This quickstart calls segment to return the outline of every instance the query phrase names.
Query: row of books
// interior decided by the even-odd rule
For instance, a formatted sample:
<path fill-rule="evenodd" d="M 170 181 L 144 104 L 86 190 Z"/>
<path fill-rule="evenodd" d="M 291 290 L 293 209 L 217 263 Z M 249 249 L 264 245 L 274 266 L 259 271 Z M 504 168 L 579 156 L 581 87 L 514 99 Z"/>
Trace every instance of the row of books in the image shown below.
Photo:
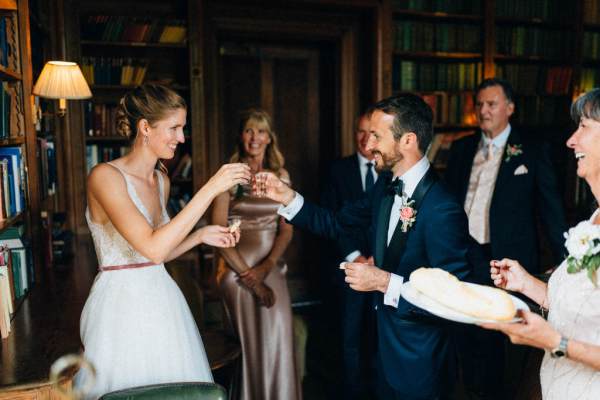
<path fill-rule="evenodd" d="M 435 91 L 458 90 L 473 90 L 482 79 L 483 73 L 482 63 L 424 63 L 409 61 L 402 61 L 395 57 L 393 67 L 394 69 L 392 86 L 395 91 Z"/>
<path fill-rule="evenodd" d="M 514 27 L 499 26 L 497 29 L 497 54 L 516 56 L 535 56 L 558 59 L 564 59 L 569 57 L 573 50 L 573 37 L 572 32 L 568 31 L 537 28 L 518 26 Z"/>
<path fill-rule="evenodd" d="M 86 147 L 86 169 L 88 174 L 94 166 L 101 162 L 107 162 L 123 156 L 128 153 L 130 147 L 126 146 L 122 146 L 93 144 L 87 144 Z"/>
<path fill-rule="evenodd" d="M 20 71 L 19 60 L 19 45 L 17 28 L 17 24 L 14 16 L 2 16 L 0 19 L 0 65 L 1 65 L 14 71 Z"/>
<path fill-rule="evenodd" d="M 473 93 L 450 94 L 443 92 L 422 94 L 420 95 L 432 109 L 434 116 L 434 125 L 442 126 L 449 125 L 472 125 L 476 124 L 476 119 Z"/>
<path fill-rule="evenodd" d="M 56 158 L 55 145 L 54 141 L 46 139 L 39 136 L 37 140 L 38 144 L 39 174 L 41 182 L 41 193 L 43 197 L 49 196 L 56 193 L 57 179 Z"/>
<path fill-rule="evenodd" d="M 585 92 L 597 87 L 600 87 L 600 70 L 596 69 L 588 68 L 584 68 L 581 70 L 580 87 L 580 91 Z"/>
<path fill-rule="evenodd" d="M 512 85 L 517 93 L 525 95 L 538 94 L 551 94 L 568 95 L 572 78 L 573 68 L 569 67 L 546 67 L 537 65 L 515 64 L 502 64 L 496 66 L 496 75 L 509 81 Z"/>
<path fill-rule="evenodd" d="M 596 60 L 600 59 L 600 32 L 594 32 L 584 31 L 583 50 L 583 54 L 584 58 L 592 59 Z"/>
<path fill-rule="evenodd" d="M 481 15 L 482 11 L 482 4 L 481 0 L 393 0 L 392 3 L 395 9 L 406 10 L 412 10 L 428 12 L 440 12 L 454 14 Z"/>
<path fill-rule="evenodd" d="M 516 125 L 533 126 L 566 126 L 571 122 L 569 113 L 571 101 L 570 97 L 551 97 L 529 96 L 520 96 L 515 99 L 515 113 L 511 119 Z"/>
<path fill-rule="evenodd" d="M 575 7 L 571 3 L 560 0 L 496 0 L 495 4 L 496 16 L 502 17 L 522 19 L 540 19 L 546 21 L 563 21 L 573 19 Z"/>
<path fill-rule="evenodd" d="M 116 126 L 116 122 L 117 106 L 112 104 L 100 104 L 89 101 L 84 102 L 84 127 L 86 135 L 93 137 L 97 137 L 116 136 L 115 130 Z"/>
<path fill-rule="evenodd" d="M 583 0 L 583 15 L 585 23 L 596 24 L 600 23 L 600 5 L 597 0 Z"/>
<path fill-rule="evenodd" d="M 446 52 L 481 52 L 482 34 L 480 25 L 462 25 L 443 23 L 430 23 L 419 21 L 398 21 L 395 25 L 395 30 L 394 47 L 396 51 L 424 51 L 429 52 L 433 51 Z"/>
<path fill-rule="evenodd" d="M 24 119 L 22 99 L 20 89 L 22 86 L 20 82 L 12 83 L 2 82 L 0 89 L 0 139 L 3 139 L 20 136 L 24 135 Z"/>
<path fill-rule="evenodd" d="M 88 84 L 121 85 L 139 85 L 143 83 L 148 66 L 148 60 L 144 59 L 120 58 L 90 57 L 82 57 L 81 68 L 83 74 Z"/>
<path fill-rule="evenodd" d="M 0 234 L 0 335 L 4 340 L 10 333 L 11 318 L 16 310 L 16 302 L 28 292 L 34 281 L 34 272 L 30 249 L 22 240 L 23 234 L 23 226 L 8 228 Z"/>
<path fill-rule="evenodd" d="M 136 42 L 157 43 L 185 43 L 187 32 L 185 21 L 178 19 L 168 19 L 146 18 L 119 16 L 90 15 L 83 21 L 81 31 L 83 40 Z"/>
<path fill-rule="evenodd" d="M 16 147 L 0 147 L 0 221 L 14 216 L 24 210 L 26 206 L 26 169 L 22 151 L 24 150 L 20 146 Z"/>

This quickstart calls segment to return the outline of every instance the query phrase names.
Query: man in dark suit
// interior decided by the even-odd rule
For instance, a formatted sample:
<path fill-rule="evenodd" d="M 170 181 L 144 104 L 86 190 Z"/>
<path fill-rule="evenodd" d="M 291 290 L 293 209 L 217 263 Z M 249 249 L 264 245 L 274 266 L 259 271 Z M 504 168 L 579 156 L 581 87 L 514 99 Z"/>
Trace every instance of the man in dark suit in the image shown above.
<path fill-rule="evenodd" d="M 335 297 L 335 312 L 340 314 L 339 322 L 341 327 L 343 366 L 343 393 L 339 393 L 340 398 L 351 399 L 367 398 L 372 379 L 372 351 L 374 347 L 374 318 L 371 294 L 354 291 L 344 284 L 344 273 L 337 267 L 349 254 L 342 254 L 336 244 L 326 241 L 323 245 L 324 267 L 332 271 L 334 291 L 328 284 L 329 296 Z M 376 183 L 378 175 L 374 168 L 373 155 L 367 149 L 369 135 L 369 117 L 364 113 L 358 117 L 355 123 L 355 136 L 356 154 L 333 161 L 324 184 L 320 203 L 324 207 L 337 212 L 346 204 L 364 198 L 366 194 Z M 356 254 L 347 261 L 367 262 L 370 255 L 365 248 L 362 255 Z"/>
<path fill-rule="evenodd" d="M 408 303 L 399 295 L 402 282 L 408 279 L 412 271 L 423 266 L 442 268 L 463 279 L 469 274 L 469 267 L 466 260 L 467 244 L 467 222 L 463 209 L 438 181 L 424 155 L 432 137 L 432 111 L 420 97 L 412 94 L 403 94 L 385 99 L 374 105 L 370 112 L 370 135 L 368 149 L 372 151 L 378 171 L 390 171 L 380 175 L 376 184 L 365 199 L 346 205 L 337 213 L 319 207 L 306 201 L 271 173 L 257 175 L 256 192 L 284 204 L 279 213 L 294 225 L 306 228 L 317 234 L 339 239 L 344 253 L 349 254 L 360 247 L 357 232 L 368 231 L 375 265 L 351 263 L 346 268 L 346 280 L 354 290 L 374 292 L 377 318 L 379 391 L 381 399 L 427 400 L 445 398 L 452 380 L 452 343 L 448 325 L 442 320 Z"/>
<path fill-rule="evenodd" d="M 470 237 L 469 259 L 474 269 L 473 277 L 476 282 L 494 286 L 490 277 L 490 259 L 515 258 L 531 273 L 542 272 L 538 260 L 538 245 L 536 213 L 542 217 L 554 257 L 554 265 L 558 265 L 563 258 L 566 223 L 553 169 L 546 144 L 531 140 L 522 132 L 512 128 L 509 120 L 515 109 L 513 90 L 507 81 L 496 78 L 483 80 L 476 92 L 476 111 L 480 132 L 452 143 L 445 180 L 463 206 L 468 216 Z M 475 352 L 467 356 L 464 373 L 466 384 L 482 398 L 498 398 L 498 387 L 502 387 L 504 338 L 496 333 L 478 330 L 467 330 L 464 353 Z"/>

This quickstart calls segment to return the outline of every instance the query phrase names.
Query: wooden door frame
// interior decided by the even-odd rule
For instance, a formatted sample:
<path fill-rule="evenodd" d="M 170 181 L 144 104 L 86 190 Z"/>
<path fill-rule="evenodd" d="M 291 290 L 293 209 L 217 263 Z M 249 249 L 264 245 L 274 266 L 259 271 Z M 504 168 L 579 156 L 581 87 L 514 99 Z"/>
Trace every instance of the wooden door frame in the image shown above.
<path fill-rule="evenodd" d="M 232 52 L 228 52 L 221 56 L 254 56 L 260 59 L 260 71 L 261 81 L 260 106 L 269 113 L 272 118 L 277 122 L 277 117 L 274 104 L 274 87 L 272 86 L 273 68 L 273 60 L 278 59 L 306 61 L 308 67 L 307 71 L 308 75 L 307 80 L 308 95 L 307 102 L 308 106 L 307 113 L 312 117 L 307 120 L 307 129 L 311 132 L 317 132 L 319 129 L 320 111 L 318 94 L 319 90 L 319 57 L 318 50 L 314 50 L 301 48 L 286 48 L 275 46 L 265 45 L 260 47 L 259 53 L 255 54 Z M 312 159 L 317 155 L 309 154 L 307 161 L 316 163 L 318 159 Z M 221 142 L 212 142 L 218 149 L 217 154 L 221 153 Z M 306 140 L 317 140 L 313 135 L 309 135 Z M 317 145 L 311 142 L 308 147 L 312 148 L 310 145 Z M 221 118 L 219 119 L 220 126 L 222 126 Z M 222 134 L 219 139 L 223 138 Z"/>
<path fill-rule="evenodd" d="M 205 113 L 207 129 L 200 131 L 201 137 L 195 137 L 194 142 L 201 142 L 206 150 L 201 159 L 195 159 L 195 174 L 202 178 L 195 182 L 198 187 L 206 181 L 210 175 L 215 172 L 224 161 L 220 156 L 220 147 L 223 135 L 219 111 L 220 100 L 218 87 L 219 77 L 218 59 L 219 55 L 219 38 L 224 34 L 246 34 L 250 36 L 280 35 L 318 41 L 328 41 L 336 44 L 339 49 L 340 86 L 337 92 L 340 104 L 339 129 L 341 155 L 348 155 L 354 151 L 354 139 L 353 128 L 354 120 L 359 110 L 359 79 L 357 62 L 359 53 L 357 42 L 359 24 L 356 17 L 343 20 L 333 18 L 327 23 L 323 23 L 323 15 L 315 14 L 314 22 L 310 19 L 271 19 L 259 13 L 247 16 L 233 15 L 211 15 L 205 10 L 205 31 L 206 45 L 204 78 L 207 96 Z M 372 12 L 374 16 L 373 54 L 373 71 L 374 81 L 372 99 L 377 99 L 387 94 L 387 86 L 384 71 L 390 68 L 386 55 L 390 40 L 382 40 L 390 35 L 385 30 L 390 19 L 386 12 L 385 2 L 373 1 L 360 1 L 342 5 L 335 3 L 336 8 L 351 8 L 355 16 L 366 11 Z"/>

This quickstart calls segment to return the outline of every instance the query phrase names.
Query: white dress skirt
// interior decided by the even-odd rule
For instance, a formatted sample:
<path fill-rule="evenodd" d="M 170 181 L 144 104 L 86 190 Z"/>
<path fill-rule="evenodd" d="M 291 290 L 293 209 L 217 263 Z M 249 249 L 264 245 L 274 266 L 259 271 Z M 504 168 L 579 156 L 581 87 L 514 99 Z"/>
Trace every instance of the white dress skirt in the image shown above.
<path fill-rule="evenodd" d="M 164 264 L 135 268 L 101 271 L 96 278 L 81 315 L 80 333 L 84 349 L 84 356 L 96 368 L 96 379 L 92 390 L 85 396 L 89 399 L 95 399 L 108 392 L 136 386 L 173 382 L 194 381 L 213 382 L 212 374 L 198 329 L 186 301 L 177 285 L 166 271 Z M 100 266 L 119 266 L 145 263 L 149 261 L 130 246 L 110 222 L 104 225 L 95 224 L 86 211 L 86 217 L 93 239 Z M 151 222 L 149 215 L 125 173 L 121 171 L 125 179 L 130 197 L 141 213 Z M 159 183 L 161 204 L 163 212 L 161 225 L 169 221 L 164 204 L 162 175 L 157 172 Z M 88 377 L 86 370 L 82 370 L 75 376 L 75 385 L 82 385 Z"/>

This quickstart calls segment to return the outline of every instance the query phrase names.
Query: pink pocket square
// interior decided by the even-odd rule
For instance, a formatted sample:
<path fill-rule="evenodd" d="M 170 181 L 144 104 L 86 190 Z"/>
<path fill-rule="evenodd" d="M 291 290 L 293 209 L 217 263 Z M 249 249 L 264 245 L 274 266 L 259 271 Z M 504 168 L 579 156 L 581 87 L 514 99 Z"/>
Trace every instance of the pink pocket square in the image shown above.
<path fill-rule="evenodd" d="M 526 166 L 525 165 L 521 165 L 515 169 L 514 173 L 515 177 L 516 175 L 520 175 L 527 174 L 528 172 L 528 170 Z"/>

